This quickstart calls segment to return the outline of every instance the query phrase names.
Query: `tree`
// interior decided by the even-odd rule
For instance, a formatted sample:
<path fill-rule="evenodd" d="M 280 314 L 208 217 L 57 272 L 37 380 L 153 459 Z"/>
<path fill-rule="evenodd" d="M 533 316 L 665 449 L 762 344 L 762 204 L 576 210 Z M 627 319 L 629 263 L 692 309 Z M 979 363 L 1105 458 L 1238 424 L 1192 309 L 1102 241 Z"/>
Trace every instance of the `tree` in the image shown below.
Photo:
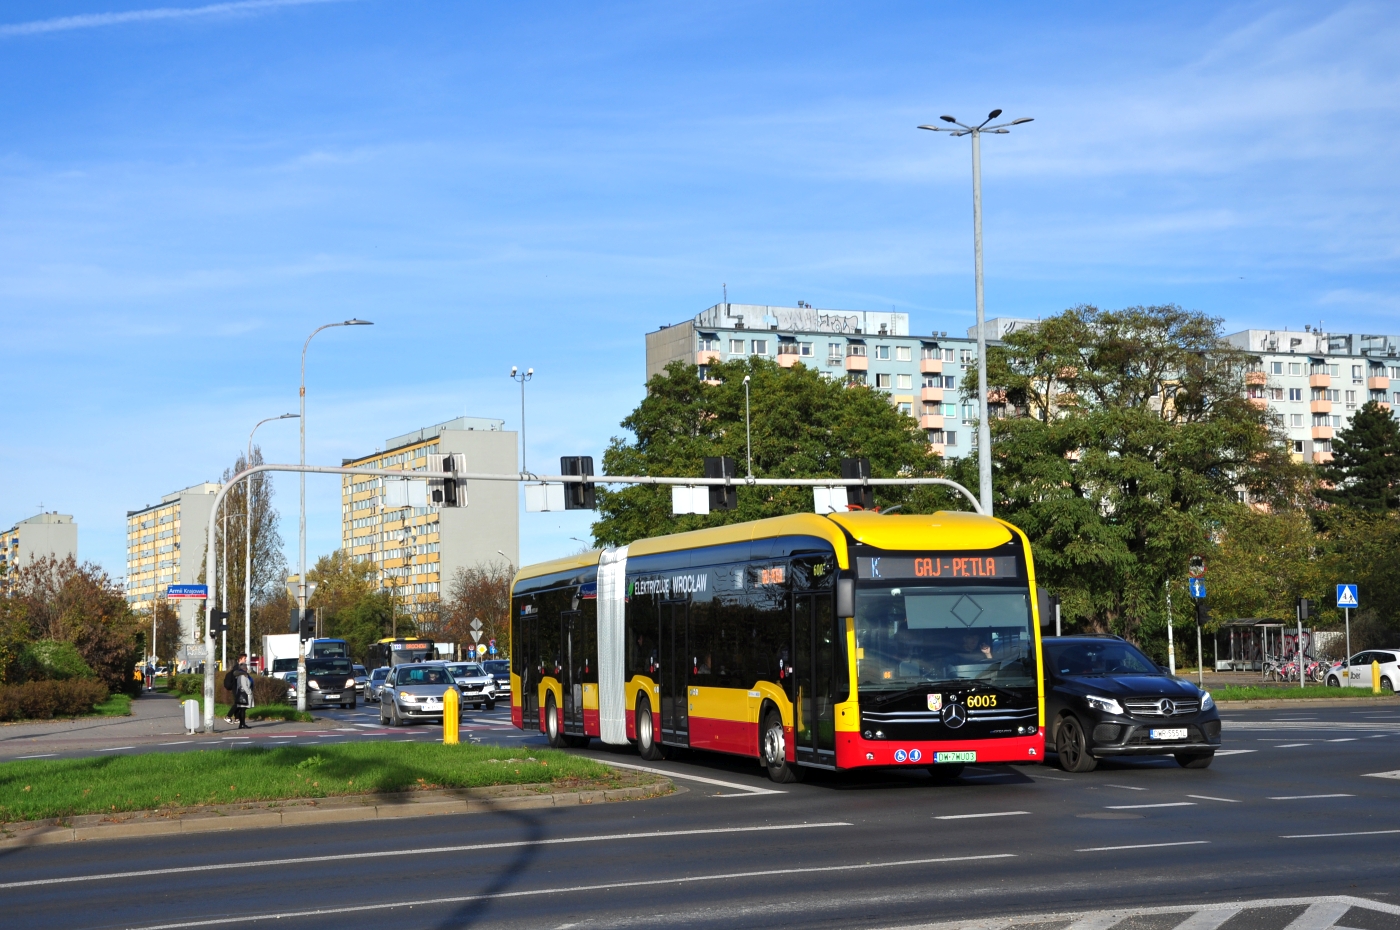
<path fill-rule="evenodd" d="M 178 610 L 165 597 L 158 597 L 154 603 L 156 643 L 155 655 L 168 661 L 174 661 L 176 654 L 182 644 Z M 141 619 L 142 630 L 151 630 L 151 615 L 148 611 Z M 241 634 L 237 641 L 241 643 Z"/>
<path fill-rule="evenodd" d="M 479 619 L 483 627 L 481 641 L 497 640 L 498 650 L 506 654 L 509 635 L 510 589 L 513 573 L 509 565 L 500 563 L 489 563 L 482 566 L 457 569 L 450 584 L 446 598 L 441 605 L 439 631 L 441 635 L 461 645 L 465 651 L 476 643 L 471 636 L 473 620 Z"/>
<path fill-rule="evenodd" d="M 868 456 L 874 477 L 938 475 L 942 466 L 912 417 L 893 407 L 885 393 L 860 385 L 848 386 L 800 363 L 787 369 L 759 357 L 712 364 L 704 381 L 695 366 L 675 361 L 647 384 L 647 395 L 622 423 L 636 439 L 613 438 L 603 458 L 603 473 L 619 475 L 701 476 L 705 456 L 734 457 L 741 477 L 746 469 L 745 403 L 744 376 L 751 379 L 753 472 L 755 477 L 839 477 L 841 457 Z M 618 546 L 639 538 L 811 510 L 810 488 L 738 487 L 738 509 L 704 515 L 672 516 L 669 486 L 634 486 L 621 490 L 597 489 L 599 519 L 591 528 L 598 544 Z M 942 489 L 876 488 L 877 505 L 901 504 L 906 511 L 931 510 L 951 502 Z"/>
<path fill-rule="evenodd" d="M 323 636 L 346 639 L 355 658 L 363 659 L 368 645 L 387 635 L 397 627 L 397 635 L 413 635 L 417 627 L 411 618 L 399 615 L 395 624 L 395 606 L 392 592 L 379 590 L 375 583 L 376 568 L 372 561 L 357 560 L 342 550 L 337 550 L 329 555 L 318 558 L 314 567 L 308 571 L 308 579 L 318 585 L 308 605 L 320 611 Z"/>
<path fill-rule="evenodd" d="M 286 566 L 279 529 L 280 515 L 273 505 L 273 487 L 267 473 L 259 473 L 241 481 L 230 489 L 221 506 L 221 514 L 227 516 L 216 523 L 215 538 L 219 561 L 223 561 L 227 552 L 227 564 L 220 568 L 221 578 L 226 571 L 229 604 L 223 608 L 229 611 L 229 643 L 238 645 L 234 652 L 242 649 L 244 622 L 245 552 L 251 551 L 251 601 L 255 604 L 278 598 L 283 589 Z M 263 464 L 260 447 L 254 445 L 251 460 L 240 454 L 230 468 L 224 471 L 222 479 L 224 483 L 251 465 Z M 251 550 L 245 522 L 251 518 Z M 222 585 L 211 584 L 212 593 L 220 593 Z M 275 632 L 286 632 L 286 619 Z M 252 638 L 256 652 L 259 636 Z"/>
<path fill-rule="evenodd" d="M 1165 582 L 1183 577 L 1189 555 L 1204 552 L 1241 497 L 1275 506 L 1294 506 L 1305 492 L 1305 469 L 1290 462 L 1279 425 L 1269 412 L 1248 402 L 1242 386 L 1248 355 L 1221 341 L 1219 320 L 1171 306 L 1105 311 L 1082 305 L 1005 337 L 1005 345 L 988 350 L 989 383 L 1001 415 L 991 422 L 997 515 L 1021 527 L 1033 541 L 1039 581 L 1062 595 L 1064 615 L 1087 630 L 1115 632 L 1159 648 L 1165 632 Z M 969 475 L 976 469 L 975 457 L 957 463 L 956 474 Z M 963 391 L 976 396 L 975 378 L 969 373 Z"/>
<path fill-rule="evenodd" d="M 1318 493 L 1325 501 L 1359 510 L 1378 513 L 1397 509 L 1400 505 L 1400 425 L 1390 411 L 1373 400 L 1365 403 L 1353 416 L 1348 426 L 1342 429 L 1333 440 L 1333 459 L 1319 467 L 1320 478 L 1332 484 Z"/>

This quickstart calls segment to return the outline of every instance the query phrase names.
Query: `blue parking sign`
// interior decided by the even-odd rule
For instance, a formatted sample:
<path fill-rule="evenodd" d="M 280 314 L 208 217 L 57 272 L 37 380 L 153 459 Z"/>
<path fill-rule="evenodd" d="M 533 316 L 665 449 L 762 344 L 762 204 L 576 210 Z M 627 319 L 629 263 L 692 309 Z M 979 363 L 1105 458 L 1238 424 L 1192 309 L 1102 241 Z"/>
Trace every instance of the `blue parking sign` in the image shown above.
<path fill-rule="evenodd" d="M 1354 609 L 1359 606 L 1357 584 L 1338 584 L 1336 587 L 1336 606 L 1339 608 L 1349 608 Z"/>
<path fill-rule="evenodd" d="M 1205 580 L 1202 578 L 1189 578 L 1188 583 L 1190 597 L 1197 599 L 1202 599 L 1206 598 L 1206 591 Z"/>

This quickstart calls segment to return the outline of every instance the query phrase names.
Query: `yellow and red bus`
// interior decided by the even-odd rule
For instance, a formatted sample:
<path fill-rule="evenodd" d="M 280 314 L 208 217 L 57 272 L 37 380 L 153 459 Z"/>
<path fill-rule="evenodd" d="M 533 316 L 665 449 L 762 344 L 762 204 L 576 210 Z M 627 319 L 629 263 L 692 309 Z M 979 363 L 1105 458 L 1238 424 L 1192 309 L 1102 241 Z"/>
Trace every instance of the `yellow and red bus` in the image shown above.
<path fill-rule="evenodd" d="M 1022 532 L 1006 522 L 970 513 L 915 515 L 850 512 L 825 515 L 799 514 L 655 538 L 524 567 L 513 580 L 511 604 L 511 696 L 513 725 L 543 731 L 553 746 L 632 743 L 646 759 L 662 759 L 667 747 L 697 748 L 757 758 L 775 781 L 795 781 L 806 766 L 837 770 L 885 766 L 924 766 L 938 776 L 953 776 L 968 762 L 1040 762 L 1044 754 L 1043 688 L 1038 660 L 1040 622 L 1030 545 Z"/>

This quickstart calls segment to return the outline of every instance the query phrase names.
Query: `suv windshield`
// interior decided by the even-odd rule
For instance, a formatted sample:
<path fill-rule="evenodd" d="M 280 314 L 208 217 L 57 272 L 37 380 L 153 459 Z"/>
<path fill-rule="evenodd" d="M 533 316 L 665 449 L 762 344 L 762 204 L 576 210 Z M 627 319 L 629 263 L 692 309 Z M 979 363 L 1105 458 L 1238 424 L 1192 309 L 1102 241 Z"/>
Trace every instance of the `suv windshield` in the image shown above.
<path fill-rule="evenodd" d="M 1046 646 L 1047 661 L 1058 674 L 1071 676 L 1158 675 L 1162 674 L 1159 668 L 1129 643 L 1117 641 L 1090 641 L 1053 643 Z"/>
<path fill-rule="evenodd" d="M 306 666 L 308 675 L 313 677 L 339 675 L 349 677 L 353 676 L 352 665 L 348 660 L 344 659 L 322 658 L 323 659 L 307 659 Z"/>
<path fill-rule="evenodd" d="M 433 667 L 400 669 L 396 682 L 400 686 L 427 685 L 446 685 L 454 683 L 447 669 L 439 666 Z"/>
<path fill-rule="evenodd" d="M 493 676 L 509 676 L 509 662 L 504 660 L 490 660 L 482 663 L 487 673 Z"/>
<path fill-rule="evenodd" d="M 937 587 L 904 584 L 899 586 L 863 587 L 857 590 L 855 628 L 859 687 L 862 692 L 901 691 L 924 683 L 966 680 L 1013 687 L 1029 687 L 1035 684 L 1033 634 L 1028 594 L 1025 588 L 978 586 Z"/>
<path fill-rule="evenodd" d="M 485 673 L 480 666 L 474 663 L 468 664 L 456 664 L 449 667 L 454 676 L 471 677 L 485 677 Z"/>

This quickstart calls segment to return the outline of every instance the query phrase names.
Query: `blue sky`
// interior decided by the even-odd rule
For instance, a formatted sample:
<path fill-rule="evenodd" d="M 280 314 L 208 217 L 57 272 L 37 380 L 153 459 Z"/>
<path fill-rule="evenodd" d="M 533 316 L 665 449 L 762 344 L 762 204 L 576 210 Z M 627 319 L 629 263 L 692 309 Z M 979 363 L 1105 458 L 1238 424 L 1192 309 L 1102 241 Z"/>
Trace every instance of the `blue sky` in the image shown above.
<path fill-rule="evenodd" d="M 296 408 L 298 351 L 316 325 L 357 315 L 377 325 L 319 335 L 308 363 L 308 460 L 331 463 L 372 450 L 387 437 L 465 413 L 520 422 L 512 364 L 537 370 L 528 390 L 531 463 L 601 450 L 642 394 L 645 331 L 682 320 L 728 295 L 737 302 L 909 311 L 913 330 L 963 330 L 973 319 L 968 143 L 914 129 L 946 112 L 968 120 L 996 107 L 1037 121 L 983 146 L 988 315 L 1041 316 L 1084 301 L 1110 307 L 1169 301 L 1248 325 L 1398 333 L 1400 8 L 1388 3 L 931 4 L 927 3 L 477 4 L 454 2 L 7 2 L 0 14 L 0 361 L 10 386 L 0 419 L 0 523 L 52 508 L 77 515 L 82 556 L 124 573 L 124 512 L 223 471 L 258 419 Z M 544 559 L 577 548 L 587 515 L 522 515 L 523 558 Z M 310 555 L 332 550 L 339 540 L 338 481 L 309 481 Z M 270 461 L 296 461 L 295 421 L 265 426 L 259 436 Z M 289 558 L 295 551 L 295 479 L 277 481 Z"/>

